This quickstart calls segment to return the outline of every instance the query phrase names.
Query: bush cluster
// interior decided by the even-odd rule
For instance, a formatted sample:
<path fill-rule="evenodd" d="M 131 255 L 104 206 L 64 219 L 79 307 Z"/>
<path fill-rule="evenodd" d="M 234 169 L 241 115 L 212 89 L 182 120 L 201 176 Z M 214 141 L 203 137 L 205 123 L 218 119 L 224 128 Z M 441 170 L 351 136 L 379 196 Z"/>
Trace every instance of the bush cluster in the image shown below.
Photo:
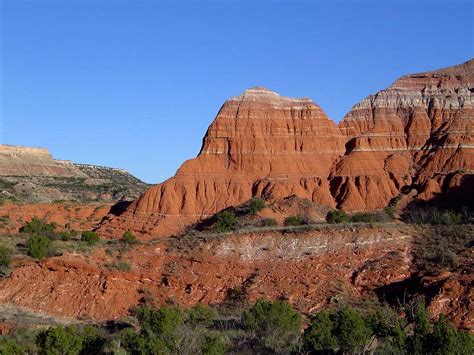
<path fill-rule="evenodd" d="M 234 212 L 230 211 L 222 211 L 224 212 L 220 212 L 217 216 L 217 222 L 214 224 L 212 229 L 214 233 L 222 233 L 227 232 L 231 230 L 236 226 L 237 222 L 237 218 Z"/>
<path fill-rule="evenodd" d="M 100 239 L 99 235 L 95 232 L 91 231 L 83 231 L 81 235 L 81 241 L 83 241 L 85 242 L 89 245 L 93 245 L 97 243 Z"/>
<path fill-rule="evenodd" d="M 50 251 L 51 245 L 51 240 L 48 238 L 40 235 L 36 235 L 28 239 L 27 243 L 28 255 L 36 259 L 43 259 L 47 257 Z"/>
<path fill-rule="evenodd" d="M 307 224 L 306 223 L 303 217 L 298 215 L 291 215 L 293 216 L 289 216 L 284 219 L 284 225 L 287 226 L 299 226 L 305 224 Z"/>
<path fill-rule="evenodd" d="M 218 311 L 203 305 L 197 305 L 187 311 L 172 307 L 157 308 L 137 307 L 132 312 L 138 322 L 137 326 L 106 332 L 105 328 L 100 329 L 93 326 L 59 326 L 40 331 L 34 340 L 38 353 L 43 354 L 203 354 L 246 353 L 279 354 L 339 353 L 344 354 L 366 353 L 389 354 L 472 354 L 474 350 L 474 336 L 455 329 L 443 316 L 430 324 L 430 318 L 423 302 L 410 309 L 406 309 L 407 319 L 403 318 L 391 308 L 382 308 L 367 314 L 350 307 L 321 311 L 313 315 L 303 333 L 301 316 L 286 302 L 260 300 L 244 311 L 240 319 L 219 318 Z M 0 354 L 19 354 L 30 353 L 31 346 L 13 337 L 0 337 Z"/>
<path fill-rule="evenodd" d="M 56 226 L 54 223 L 46 223 L 45 221 L 35 217 L 28 222 L 23 226 L 20 228 L 20 232 L 35 235 L 50 234 L 55 232 Z"/>
<path fill-rule="evenodd" d="M 245 212 L 251 215 L 254 215 L 260 211 L 265 208 L 265 203 L 263 199 L 259 198 L 251 198 L 246 204 L 245 208 Z"/>
<path fill-rule="evenodd" d="M 136 242 L 136 237 L 129 231 L 127 231 L 123 233 L 122 238 L 122 242 L 124 242 L 126 244 L 132 244 Z"/>
<path fill-rule="evenodd" d="M 428 207 L 424 208 L 420 207 L 412 207 L 404 211 L 402 218 L 406 223 L 419 224 L 444 225 L 457 225 L 469 222 L 471 216 L 471 212 L 465 208 L 462 212 L 458 212 L 451 210 L 440 210 L 434 207 Z"/>
<path fill-rule="evenodd" d="M 387 208 L 382 212 L 377 212 L 373 213 L 365 212 L 356 213 L 351 215 L 346 214 L 344 211 L 338 209 L 327 212 L 326 219 L 327 223 L 335 224 L 338 223 L 372 223 L 376 222 L 383 223 L 392 221 L 394 218 L 394 210 L 391 208 Z"/>
<path fill-rule="evenodd" d="M 9 248 L 4 246 L 0 246 L 0 267 L 9 267 L 12 261 L 13 251 L 13 250 Z"/>

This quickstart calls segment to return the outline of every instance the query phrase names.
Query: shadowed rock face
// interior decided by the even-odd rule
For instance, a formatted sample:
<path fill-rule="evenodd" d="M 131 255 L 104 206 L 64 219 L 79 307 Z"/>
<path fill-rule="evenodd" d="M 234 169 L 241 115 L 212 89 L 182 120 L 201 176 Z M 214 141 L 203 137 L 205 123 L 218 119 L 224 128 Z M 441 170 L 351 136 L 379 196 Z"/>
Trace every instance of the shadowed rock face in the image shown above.
<path fill-rule="evenodd" d="M 418 199 L 430 199 L 442 191 L 448 173 L 450 185 L 461 180 L 460 175 L 473 169 L 474 67 L 474 59 L 461 65 L 426 73 L 408 75 L 399 79 L 389 88 L 366 98 L 352 109 L 338 126 L 327 117 L 318 105 L 306 98 L 294 99 L 281 96 L 267 89 L 259 87 L 246 90 L 243 94 L 226 101 L 205 135 L 201 151 L 197 157 L 184 163 L 174 177 L 148 190 L 120 216 L 108 216 L 99 230 L 106 235 L 118 235 L 128 229 L 148 237 L 169 235 L 181 231 L 186 226 L 230 206 L 237 205 L 257 195 L 273 201 L 293 195 L 309 199 L 316 203 L 348 210 L 370 210 L 383 208 L 406 187 L 418 188 Z"/>

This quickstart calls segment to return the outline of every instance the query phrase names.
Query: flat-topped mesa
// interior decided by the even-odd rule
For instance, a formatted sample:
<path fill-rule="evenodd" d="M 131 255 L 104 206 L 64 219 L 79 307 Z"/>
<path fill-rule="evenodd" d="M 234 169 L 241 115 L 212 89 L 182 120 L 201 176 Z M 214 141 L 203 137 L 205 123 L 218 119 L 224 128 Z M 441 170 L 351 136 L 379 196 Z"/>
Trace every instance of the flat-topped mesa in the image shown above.
<path fill-rule="evenodd" d="M 352 108 L 339 126 L 349 139 L 345 156 L 338 164 L 333 172 L 331 185 L 339 207 L 349 210 L 382 208 L 405 187 L 413 184 L 430 186 L 431 193 L 427 193 L 423 198 L 432 198 L 435 191 L 439 192 L 447 174 L 460 170 L 473 170 L 472 148 L 474 148 L 473 126 L 474 110 L 474 59 L 460 65 L 434 71 L 403 76 L 388 88 L 368 97 Z"/>
<path fill-rule="evenodd" d="M 112 216 L 99 230 L 117 235 L 127 229 L 133 229 L 136 233 L 151 237 L 171 234 L 182 230 L 185 226 L 214 214 L 222 209 L 242 203 L 254 196 L 271 197 L 274 201 L 291 195 L 297 195 L 325 205 L 335 206 L 335 202 L 329 191 L 328 178 L 332 164 L 344 151 L 345 139 L 334 122 L 328 119 L 320 107 L 309 99 L 294 99 L 281 96 L 267 89 L 253 88 L 225 102 L 205 135 L 202 148 L 197 158 L 185 162 L 179 169 L 174 177 L 150 189 L 123 214 L 119 217 Z"/>
<path fill-rule="evenodd" d="M 71 162 L 55 160 L 46 148 L 17 146 L 9 145 L 0 145 L 0 176 L 58 176 L 62 177 L 85 176 Z"/>

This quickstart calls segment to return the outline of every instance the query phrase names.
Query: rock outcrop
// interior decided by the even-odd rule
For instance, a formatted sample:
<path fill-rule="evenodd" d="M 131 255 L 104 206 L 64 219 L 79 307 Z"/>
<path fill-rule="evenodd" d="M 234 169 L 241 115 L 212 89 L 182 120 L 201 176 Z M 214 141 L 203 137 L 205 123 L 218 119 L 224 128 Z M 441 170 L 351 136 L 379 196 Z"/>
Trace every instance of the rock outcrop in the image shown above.
<path fill-rule="evenodd" d="M 197 157 L 184 163 L 174 177 L 148 190 L 121 215 L 107 218 L 100 230 L 104 235 L 115 236 L 128 229 L 148 237 L 168 235 L 182 231 L 186 226 L 228 207 L 239 204 L 256 195 L 273 201 L 294 195 L 331 207 L 337 207 L 349 211 L 381 209 L 406 190 L 417 189 L 416 198 L 426 200 L 434 198 L 448 188 L 455 188 L 463 183 L 464 175 L 473 171 L 474 59 L 461 65 L 435 71 L 404 76 L 387 89 L 368 97 L 354 107 L 338 125 L 329 120 L 320 107 L 309 99 L 294 99 L 281 96 L 264 88 L 249 89 L 239 96 L 226 101 L 204 137 L 202 149 Z"/>
<path fill-rule="evenodd" d="M 336 166 L 330 177 L 332 193 L 338 203 L 338 207 L 347 210 L 370 210 L 384 207 L 406 187 L 416 187 L 419 193 L 418 198 L 431 199 L 441 192 L 450 184 L 460 185 L 462 178 L 459 174 L 474 170 L 473 150 L 474 146 L 474 59 L 463 64 L 431 72 L 408 75 L 399 79 L 389 88 L 367 98 L 353 107 L 339 125 L 348 138 L 345 156 Z"/>
<path fill-rule="evenodd" d="M 135 202 L 120 216 L 111 216 L 101 227 L 102 234 L 117 235 L 128 229 L 149 237 L 167 235 L 181 231 L 184 227 L 201 219 L 208 217 L 225 208 L 245 202 L 253 196 L 260 196 L 266 199 L 274 200 L 296 195 L 324 205 L 335 207 L 335 202 L 330 193 L 328 177 L 333 164 L 344 152 L 345 138 L 337 127 L 314 102 L 307 98 L 295 99 L 284 97 L 266 89 L 257 87 L 247 90 L 241 95 L 225 102 L 206 134 L 198 157 L 184 163 L 173 178 L 151 188 Z"/>

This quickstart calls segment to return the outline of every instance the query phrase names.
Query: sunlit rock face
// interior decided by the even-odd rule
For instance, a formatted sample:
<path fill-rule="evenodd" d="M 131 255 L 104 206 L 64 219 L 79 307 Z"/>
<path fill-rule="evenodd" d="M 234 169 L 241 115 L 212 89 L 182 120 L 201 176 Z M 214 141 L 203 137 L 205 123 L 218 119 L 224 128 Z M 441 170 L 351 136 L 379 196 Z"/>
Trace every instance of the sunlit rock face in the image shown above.
<path fill-rule="evenodd" d="M 185 162 L 179 169 L 174 177 L 150 189 L 120 217 L 113 217 L 101 227 L 102 232 L 119 233 L 128 228 L 149 236 L 171 234 L 181 230 L 187 225 L 229 207 L 246 201 L 253 196 L 261 196 L 274 200 L 294 195 L 310 199 L 315 202 L 335 207 L 336 203 L 330 192 L 328 178 L 333 164 L 344 152 L 345 137 L 334 122 L 329 119 L 317 104 L 307 98 L 295 99 L 281 96 L 267 89 L 258 87 L 246 90 L 242 95 L 230 99 L 224 103 L 205 135 L 201 151 L 196 158 Z"/>
<path fill-rule="evenodd" d="M 128 229 L 147 237 L 165 236 L 180 232 L 187 226 L 228 207 L 240 204 L 255 196 L 274 201 L 293 195 L 311 200 L 316 203 L 349 211 L 382 209 L 407 188 L 417 188 L 417 199 L 431 199 L 445 190 L 462 184 L 464 174 L 473 171 L 474 59 L 463 64 L 431 72 L 403 76 L 387 89 L 368 97 L 356 105 L 352 109 L 338 125 L 331 121 L 317 104 L 307 98 L 297 99 L 285 97 L 262 87 L 252 88 L 224 103 L 205 135 L 199 156 L 184 163 L 173 178 L 151 188 L 130 206 L 122 215 L 107 217 L 99 230 L 105 235 L 115 236 Z"/>
<path fill-rule="evenodd" d="M 474 59 L 463 64 L 431 72 L 408 75 L 399 79 L 387 89 L 368 97 L 353 107 L 340 124 L 341 131 L 348 137 L 344 158 L 339 161 L 331 175 L 331 187 L 339 207 L 348 210 L 361 210 L 382 208 L 406 186 L 416 186 L 421 193 L 418 198 L 430 199 L 447 183 L 453 179 L 453 174 L 459 172 L 468 172 L 473 170 L 474 70 Z"/>

